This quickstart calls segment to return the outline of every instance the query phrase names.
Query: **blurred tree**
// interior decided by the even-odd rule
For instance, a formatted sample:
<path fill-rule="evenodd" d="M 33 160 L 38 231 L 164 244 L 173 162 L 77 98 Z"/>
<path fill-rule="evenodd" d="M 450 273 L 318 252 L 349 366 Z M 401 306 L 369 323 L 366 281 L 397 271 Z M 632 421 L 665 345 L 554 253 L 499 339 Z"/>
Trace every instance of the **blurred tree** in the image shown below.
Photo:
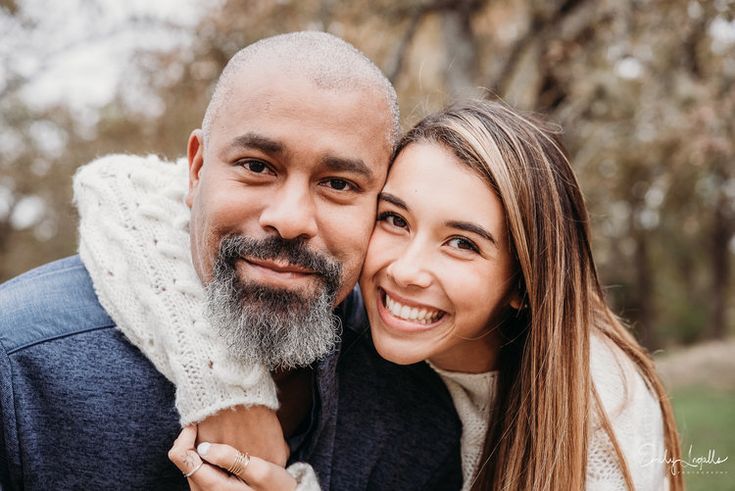
<path fill-rule="evenodd" d="M 18 8 L 17 3 L 15 0 L 0 0 L 0 9 L 5 9 L 8 13 L 12 14 L 16 14 Z"/>
<path fill-rule="evenodd" d="M 735 83 L 735 25 L 732 0 L 499 0 L 407 0 L 403 1 L 311 0 L 300 1 L 224 0 L 200 19 L 186 48 L 139 50 L 116 99 L 102 109 L 95 124 L 82 126 L 64 106 L 38 112 L 16 95 L 33 74 L 9 70 L 0 88 L 0 259 L 0 278 L 6 278 L 36 264 L 73 251 L 74 215 L 69 202 L 69 177 L 76 166 L 100 154 L 114 151 L 153 152 L 175 159 L 183 154 L 188 133 L 199 125 L 214 82 L 229 57 L 243 46 L 262 37 L 286 31 L 313 29 L 329 31 L 355 44 L 384 69 L 398 90 L 405 127 L 453 99 L 469 96 L 497 97 L 525 110 L 542 112 L 560 123 L 590 206 L 596 251 L 602 279 L 619 311 L 632 321 L 640 338 L 649 348 L 733 333 L 732 259 L 735 252 Z M 22 22 L 17 1 L 1 2 L 2 15 Z M 142 27 L 151 28 L 163 21 L 139 18 Z M 30 225 L 28 217 L 35 207 L 44 211 Z M 83 8 L 102 8 L 91 0 Z"/>

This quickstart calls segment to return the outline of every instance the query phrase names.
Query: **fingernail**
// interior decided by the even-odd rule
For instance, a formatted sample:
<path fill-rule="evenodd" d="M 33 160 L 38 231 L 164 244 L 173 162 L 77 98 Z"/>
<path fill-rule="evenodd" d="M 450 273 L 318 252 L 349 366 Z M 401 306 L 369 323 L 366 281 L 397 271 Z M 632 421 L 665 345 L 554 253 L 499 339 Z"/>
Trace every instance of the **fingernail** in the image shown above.
<path fill-rule="evenodd" d="M 198 454 L 202 457 L 206 456 L 211 446 L 211 444 L 207 442 L 203 442 L 198 445 L 197 450 Z"/>

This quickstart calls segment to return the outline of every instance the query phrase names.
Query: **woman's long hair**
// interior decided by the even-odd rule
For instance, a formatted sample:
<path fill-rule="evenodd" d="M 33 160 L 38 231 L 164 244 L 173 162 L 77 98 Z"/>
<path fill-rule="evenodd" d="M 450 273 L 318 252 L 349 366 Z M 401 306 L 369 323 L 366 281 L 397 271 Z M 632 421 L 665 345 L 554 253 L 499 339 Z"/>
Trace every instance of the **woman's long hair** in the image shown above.
<path fill-rule="evenodd" d="M 556 133 L 541 122 L 518 113 L 499 102 L 473 101 L 450 107 L 421 121 L 401 140 L 394 155 L 413 142 L 432 142 L 445 146 L 489 184 L 504 205 L 509 237 L 517 273 L 513 283 L 523 299 L 523 306 L 501 326 L 503 345 L 500 351 L 497 393 L 481 464 L 472 489 L 491 490 L 582 490 L 585 485 L 588 445 L 594 421 L 606 431 L 628 488 L 633 489 L 631 474 L 590 377 L 590 337 L 594 332 L 610 339 L 633 362 L 662 407 L 666 455 L 678 460 L 680 451 L 672 409 L 650 357 L 606 304 L 592 256 L 587 211 L 576 177 Z M 669 474 L 670 490 L 683 489 L 681 474 Z"/>

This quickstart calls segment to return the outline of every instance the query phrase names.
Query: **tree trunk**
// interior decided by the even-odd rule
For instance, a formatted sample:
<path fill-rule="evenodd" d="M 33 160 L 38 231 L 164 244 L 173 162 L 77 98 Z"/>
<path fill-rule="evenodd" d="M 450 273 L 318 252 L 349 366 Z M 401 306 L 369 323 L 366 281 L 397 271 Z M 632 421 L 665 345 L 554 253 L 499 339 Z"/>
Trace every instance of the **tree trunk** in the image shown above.
<path fill-rule="evenodd" d="M 650 350 L 660 347 L 658 338 L 654 330 L 655 320 L 655 302 L 653 274 L 650 261 L 650 256 L 647 232 L 638 223 L 638 213 L 634 211 L 631 215 L 632 222 L 632 233 L 635 243 L 634 261 L 636 285 L 636 297 L 632 303 L 636 313 L 635 318 L 639 341 Z"/>
<path fill-rule="evenodd" d="M 397 44 L 394 52 L 387 64 L 385 72 L 392 84 L 396 84 L 398 78 L 402 72 L 407 52 L 417 32 L 419 26 L 426 14 L 425 10 L 420 9 L 413 13 L 409 20 L 408 25 L 399 43 Z"/>
<path fill-rule="evenodd" d="M 4 264 L 8 247 L 8 244 L 12 230 L 10 223 L 10 216 L 11 210 L 6 220 L 0 220 L 0 258 L 4 258 L 0 263 L 0 284 L 9 279 L 10 272 L 9 272 Z"/>
<path fill-rule="evenodd" d="M 447 91 L 451 99 L 455 100 L 478 95 L 478 89 L 475 82 L 476 64 L 476 46 L 471 24 L 472 6 L 467 2 L 458 2 L 455 7 L 442 12 L 441 24 L 445 43 L 445 51 L 446 61 L 444 77 Z"/>
<path fill-rule="evenodd" d="M 727 334 L 727 306 L 731 265 L 731 256 L 729 245 L 732 235 L 732 225 L 728 211 L 728 200 L 724 190 L 720 190 L 714 212 L 714 217 L 711 240 L 712 289 L 711 293 L 712 303 L 711 323 L 708 336 L 714 339 L 724 339 Z"/>

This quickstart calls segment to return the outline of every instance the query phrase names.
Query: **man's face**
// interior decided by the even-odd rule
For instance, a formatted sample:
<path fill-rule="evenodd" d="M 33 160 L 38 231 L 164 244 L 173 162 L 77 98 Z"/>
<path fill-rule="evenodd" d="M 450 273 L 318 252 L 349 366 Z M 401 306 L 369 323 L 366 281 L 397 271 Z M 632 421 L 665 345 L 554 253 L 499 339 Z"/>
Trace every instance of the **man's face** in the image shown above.
<path fill-rule="evenodd" d="M 191 229 L 192 255 L 196 270 L 205 284 L 212 280 L 221 242 L 228 237 L 239 237 L 253 246 L 237 249 L 244 254 L 230 261 L 238 282 L 307 298 L 315 297 L 327 284 L 318 264 L 336 265 L 340 271 L 332 298 L 337 303 L 343 300 L 357 281 L 375 218 L 376 199 L 385 179 L 390 153 L 388 138 L 390 119 L 386 102 L 376 90 L 327 90 L 317 87 L 311 80 L 271 67 L 257 66 L 256 76 L 246 73 L 237 80 L 214 120 L 205 146 L 200 131 L 193 132 L 189 142 L 190 186 L 187 203 L 192 208 Z M 315 260 L 301 261 L 304 256 Z"/>

